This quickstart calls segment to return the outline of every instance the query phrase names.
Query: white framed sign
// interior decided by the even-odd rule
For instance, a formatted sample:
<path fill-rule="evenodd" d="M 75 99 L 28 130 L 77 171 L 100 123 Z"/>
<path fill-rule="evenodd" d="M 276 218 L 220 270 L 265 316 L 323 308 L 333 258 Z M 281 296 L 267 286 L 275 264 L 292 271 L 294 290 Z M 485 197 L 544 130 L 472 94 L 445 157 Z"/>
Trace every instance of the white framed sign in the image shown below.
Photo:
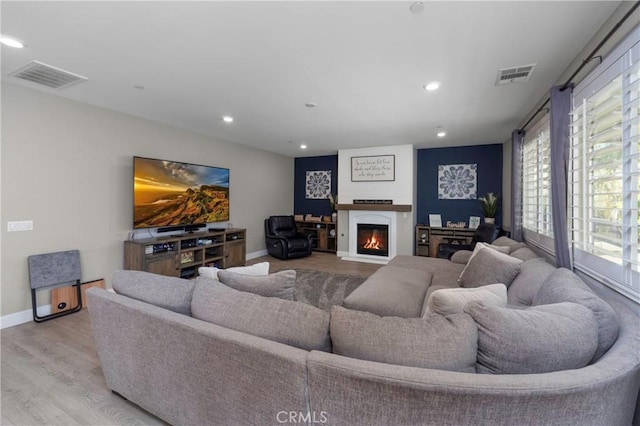
<path fill-rule="evenodd" d="M 382 155 L 380 156 L 363 156 L 351 157 L 351 181 L 356 182 L 363 181 L 367 182 L 372 181 L 395 181 L 395 155 Z"/>
<path fill-rule="evenodd" d="M 480 223 L 480 217 L 474 216 L 470 216 L 469 221 L 469 228 L 472 229 L 477 229 Z"/>
<path fill-rule="evenodd" d="M 429 214 L 429 226 L 432 227 L 442 227 L 442 219 L 440 214 Z"/>

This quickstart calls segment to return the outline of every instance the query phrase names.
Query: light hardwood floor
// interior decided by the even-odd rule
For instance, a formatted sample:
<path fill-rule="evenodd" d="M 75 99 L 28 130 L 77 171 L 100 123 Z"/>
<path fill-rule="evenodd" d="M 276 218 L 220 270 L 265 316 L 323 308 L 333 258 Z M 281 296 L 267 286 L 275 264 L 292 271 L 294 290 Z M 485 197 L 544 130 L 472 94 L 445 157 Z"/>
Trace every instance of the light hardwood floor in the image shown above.
<path fill-rule="evenodd" d="M 88 313 L 85 309 L 81 312 L 38 324 L 32 322 L 1 330 L 1 368 L 0 373 L 1 387 L 0 424 L 4 426 L 61 425 L 165 425 L 162 421 L 111 392 L 104 379 L 93 341 Z M 272 272 L 286 269 L 299 268 L 367 277 L 382 265 L 342 261 L 333 254 L 314 252 L 312 256 L 301 259 L 283 261 L 267 256 L 250 260 L 248 265 L 269 260 Z"/>

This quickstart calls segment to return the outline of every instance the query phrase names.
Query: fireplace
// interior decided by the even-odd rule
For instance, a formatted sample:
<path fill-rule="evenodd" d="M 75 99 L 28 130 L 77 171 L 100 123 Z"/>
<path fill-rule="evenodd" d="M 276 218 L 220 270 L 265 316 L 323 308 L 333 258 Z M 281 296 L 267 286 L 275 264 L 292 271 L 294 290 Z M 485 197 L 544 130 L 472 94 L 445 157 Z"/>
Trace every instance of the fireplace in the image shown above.
<path fill-rule="evenodd" d="M 348 230 L 349 234 L 348 247 L 349 248 L 348 255 L 343 257 L 344 260 L 348 260 L 384 264 L 388 263 L 396 254 L 397 248 L 396 212 L 392 211 L 378 211 L 350 210 Z"/>
<path fill-rule="evenodd" d="M 357 223 L 357 252 L 358 254 L 388 257 L 389 252 L 388 243 L 388 239 L 389 229 L 388 225 L 361 223 Z"/>

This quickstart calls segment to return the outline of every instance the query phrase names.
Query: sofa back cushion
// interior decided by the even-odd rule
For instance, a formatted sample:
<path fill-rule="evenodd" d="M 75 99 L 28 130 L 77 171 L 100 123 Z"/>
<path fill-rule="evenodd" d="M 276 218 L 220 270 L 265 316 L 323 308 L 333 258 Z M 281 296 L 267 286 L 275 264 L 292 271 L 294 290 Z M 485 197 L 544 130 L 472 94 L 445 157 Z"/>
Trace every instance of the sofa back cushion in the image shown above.
<path fill-rule="evenodd" d="M 428 315 L 424 318 L 381 317 L 371 313 L 351 310 L 334 305 L 331 312 L 331 320 L 330 331 L 334 353 L 353 358 L 406 366 L 465 372 L 475 372 L 477 349 L 477 329 L 472 319 L 467 314 L 458 314 L 445 317 L 440 315 Z"/>
<path fill-rule="evenodd" d="M 593 362 L 598 359 L 611 347 L 618 337 L 619 324 L 616 312 L 609 304 L 592 292 L 588 287 L 576 274 L 565 268 L 559 268 L 549 275 L 540 288 L 534 299 L 534 305 L 543 305 L 553 303 L 568 302 L 577 303 L 590 309 L 593 313 L 597 322 L 598 340 L 598 346 L 593 358 Z"/>
<path fill-rule="evenodd" d="M 225 269 L 225 271 L 237 273 L 245 275 L 258 276 L 268 275 L 270 266 L 269 262 L 261 262 L 253 265 L 245 266 L 232 267 Z M 216 267 L 200 267 L 198 270 L 198 275 L 206 277 L 216 279 L 218 279 L 218 272 L 222 270 Z"/>
<path fill-rule="evenodd" d="M 505 236 L 503 236 L 498 238 L 490 244 L 492 244 L 492 245 L 509 247 L 509 249 L 510 253 L 524 247 L 527 247 L 525 243 L 517 241 Z"/>
<path fill-rule="evenodd" d="M 193 317 L 228 328 L 307 350 L 315 350 L 330 351 L 329 324 L 329 313 L 313 306 L 302 303 L 270 297 L 264 297 L 256 294 L 235 290 L 215 280 L 199 277 L 196 281 L 191 307 Z"/>
<path fill-rule="evenodd" d="M 511 256 L 521 260 L 525 262 L 532 259 L 540 258 L 533 250 L 528 247 L 521 247 L 516 250 L 512 251 L 509 253 Z"/>
<path fill-rule="evenodd" d="M 142 271 L 122 270 L 116 270 L 112 277 L 112 288 L 116 293 L 182 314 L 191 315 L 191 300 L 195 285 L 194 281 L 173 277 L 165 276 Z"/>
<path fill-rule="evenodd" d="M 476 287 L 497 283 L 501 283 L 509 287 L 519 271 L 522 261 L 500 252 L 486 248 L 482 248 L 476 253 L 473 256 L 461 274 L 459 280 L 460 285 L 467 288 Z"/>
<path fill-rule="evenodd" d="M 438 289 L 432 292 L 428 297 L 426 304 L 425 315 L 434 313 L 441 315 L 449 315 L 458 313 L 462 313 L 466 304 L 473 301 L 479 301 L 488 306 L 496 306 L 505 307 L 507 304 L 507 290 L 505 285 L 501 284 L 493 284 L 475 288 L 456 288 Z"/>
<path fill-rule="evenodd" d="M 536 295 L 543 283 L 545 279 L 555 271 L 556 267 L 550 264 L 543 258 L 537 258 L 526 261 L 521 264 L 519 273 L 509 287 L 507 295 L 509 304 L 516 305 L 531 306 Z"/>
<path fill-rule="evenodd" d="M 245 275 L 241 273 L 232 272 L 225 270 L 219 270 L 217 275 L 220 282 L 234 289 L 252 293 L 267 297 L 275 297 L 287 300 L 293 300 L 296 278 L 296 270 L 288 270 L 282 271 L 268 275 Z"/>
<path fill-rule="evenodd" d="M 515 309 L 485 306 L 477 302 L 466 304 L 465 310 L 478 325 L 478 361 L 477 372 L 482 373 L 507 374 L 531 374 L 581 368 L 588 364 L 596 351 L 598 342 L 596 322 L 593 313 L 588 309 L 575 303 L 562 303 L 532 307 L 527 309 Z"/>

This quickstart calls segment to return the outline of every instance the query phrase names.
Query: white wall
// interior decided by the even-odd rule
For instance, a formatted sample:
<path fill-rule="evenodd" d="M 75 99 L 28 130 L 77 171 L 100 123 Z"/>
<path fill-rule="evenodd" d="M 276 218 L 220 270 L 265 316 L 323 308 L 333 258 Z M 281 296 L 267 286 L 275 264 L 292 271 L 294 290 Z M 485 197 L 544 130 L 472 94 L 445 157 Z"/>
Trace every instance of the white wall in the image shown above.
<path fill-rule="evenodd" d="M 230 221 L 234 226 L 247 228 L 247 252 L 259 254 L 264 248 L 263 219 L 273 214 L 291 214 L 293 207 L 294 159 L 237 144 L 219 142 L 208 137 L 165 125 L 9 84 L 2 84 L 1 207 L 1 298 L 0 317 L 31 309 L 27 262 L 28 255 L 71 249 L 80 249 L 84 281 L 101 278 L 110 279 L 112 272 L 123 265 L 123 242 L 132 228 L 132 159 L 135 155 L 230 168 Z M 7 221 L 34 220 L 34 230 L 29 232 L 7 232 Z"/>
<path fill-rule="evenodd" d="M 354 199 L 392 199 L 394 204 L 407 205 L 412 205 L 414 201 L 414 189 L 415 183 L 414 162 L 415 151 L 412 145 L 401 145 L 397 146 L 375 147 L 370 148 L 338 150 L 338 184 L 339 204 L 351 204 Z M 351 158 L 363 156 L 381 156 L 395 154 L 395 181 L 387 181 L 365 182 L 359 181 L 351 182 Z"/>
<path fill-rule="evenodd" d="M 413 227 L 415 223 L 416 152 L 413 145 L 399 145 L 356 149 L 338 150 L 338 196 L 340 204 L 352 204 L 354 199 L 391 199 L 396 205 L 413 205 L 411 213 L 398 213 L 396 222 L 398 238 L 397 243 L 397 255 L 413 255 Z M 395 155 L 395 181 L 372 182 L 351 182 L 351 157 L 391 155 Z M 338 239 L 338 254 L 344 256 L 348 255 L 349 232 L 347 211 L 340 211 L 338 218 L 340 225 Z"/>

